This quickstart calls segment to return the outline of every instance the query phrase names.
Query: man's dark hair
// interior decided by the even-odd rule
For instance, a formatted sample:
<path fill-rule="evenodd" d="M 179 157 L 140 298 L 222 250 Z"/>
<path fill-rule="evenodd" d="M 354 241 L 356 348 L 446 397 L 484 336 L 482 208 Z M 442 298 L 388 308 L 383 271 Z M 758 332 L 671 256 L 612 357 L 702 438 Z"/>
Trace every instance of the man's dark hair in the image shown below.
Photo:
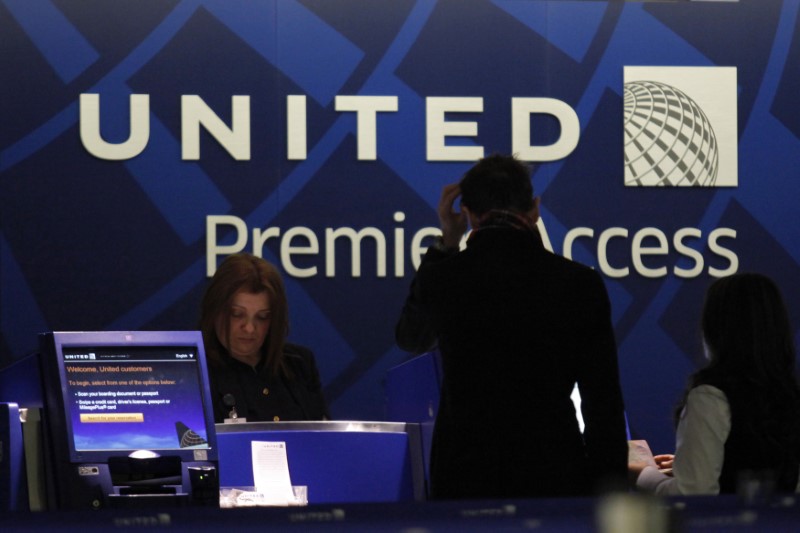
<path fill-rule="evenodd" d="M 461 203 L 478 216 L 491 210 L 498 209 L 507 210 L 523 213 L 529 211 L 533 206 L 533 189 L 528 166 L 512 156 L 495 154 L 486 157 L 477 162 L 464 176 L 460 182 L 461 194 Z"/>

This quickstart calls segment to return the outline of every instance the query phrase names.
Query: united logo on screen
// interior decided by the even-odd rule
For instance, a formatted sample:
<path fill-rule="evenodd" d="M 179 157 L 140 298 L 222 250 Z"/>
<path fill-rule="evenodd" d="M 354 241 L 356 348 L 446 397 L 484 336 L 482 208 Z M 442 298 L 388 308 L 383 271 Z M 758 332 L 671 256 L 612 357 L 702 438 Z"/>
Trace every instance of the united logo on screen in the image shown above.
<path fill-rule="evenodd" d="M 626 186 L 694 186 L 709 187 L 736 186 L 738 182 L 737 143 L 736 71 L 735 67 L 624 67 L 624 157 Z"/>
<path fill-rule="evenodd" d="M 180 448 L 188 448 L 200 446 L 201 447 L 207 447 L 207 440 L 202 437 L 182 422 L 179 421 L 175 423 L 179 441 Z"/>

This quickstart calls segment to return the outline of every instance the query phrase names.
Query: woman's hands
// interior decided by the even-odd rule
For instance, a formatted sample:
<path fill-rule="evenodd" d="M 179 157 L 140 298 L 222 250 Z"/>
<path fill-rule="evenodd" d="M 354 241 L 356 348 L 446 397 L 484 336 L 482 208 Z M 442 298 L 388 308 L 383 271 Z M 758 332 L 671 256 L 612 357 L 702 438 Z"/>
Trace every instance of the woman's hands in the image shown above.
<path fill-rule="evenodd" d="M 655 455 L 654 459 L 659 470 L 663 473 L 668 475 L 672 475 L 672 471 L 674 460 L 674 454 L 662 454 L 660 455 Z"/>

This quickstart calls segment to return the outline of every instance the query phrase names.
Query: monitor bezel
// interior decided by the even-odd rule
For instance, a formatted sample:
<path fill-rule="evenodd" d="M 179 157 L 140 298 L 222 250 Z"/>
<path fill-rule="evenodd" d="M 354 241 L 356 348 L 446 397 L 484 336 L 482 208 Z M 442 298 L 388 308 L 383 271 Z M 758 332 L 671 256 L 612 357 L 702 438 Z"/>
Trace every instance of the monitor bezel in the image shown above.
<path fill-rule="evenodd" d="M 205 352 L 201 333 L 197 331 L 61 331 L 42 334 L 41 358 L 43 389 L 45 393 L 45 415 L 53 445 L 68 452 L 53 451 L 72 463 L 106 463 L 110 457 L 128 457 L 135 449 L 76 450 L 74 441 L 64 354 L 64 349 L 91 347 L 103 348 L 114 347 L 178 347 L 185 346 L 194 350 L 197 355 L 197 370 L 208 444 L 208 448 L 166 449 L 151 450 L 161 455 L 178 456 L 183 462 L 206 461 L 218 461 L 218 452 Z"/>

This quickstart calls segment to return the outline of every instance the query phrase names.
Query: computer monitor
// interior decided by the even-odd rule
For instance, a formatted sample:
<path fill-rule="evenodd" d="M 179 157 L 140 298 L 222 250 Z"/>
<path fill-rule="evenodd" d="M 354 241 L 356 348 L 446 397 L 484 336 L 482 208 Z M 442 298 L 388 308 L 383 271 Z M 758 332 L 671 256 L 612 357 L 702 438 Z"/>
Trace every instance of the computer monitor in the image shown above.
<path fill-rule="evenodd" d="M 218 454 L 202 337 L 197 331 L 142 331 L 138 332 L 54 332 L 41 335 L 40 365 L 44 395 L 43 425 L 44 431 L 45 467 L 52 481 L 47 490 L 48 508 L 94 508 L 106 506 L 124 506 L 142 503 L 171 505 L 197 502 L 198 497 L 219 497 L 214 487 Z"/>

